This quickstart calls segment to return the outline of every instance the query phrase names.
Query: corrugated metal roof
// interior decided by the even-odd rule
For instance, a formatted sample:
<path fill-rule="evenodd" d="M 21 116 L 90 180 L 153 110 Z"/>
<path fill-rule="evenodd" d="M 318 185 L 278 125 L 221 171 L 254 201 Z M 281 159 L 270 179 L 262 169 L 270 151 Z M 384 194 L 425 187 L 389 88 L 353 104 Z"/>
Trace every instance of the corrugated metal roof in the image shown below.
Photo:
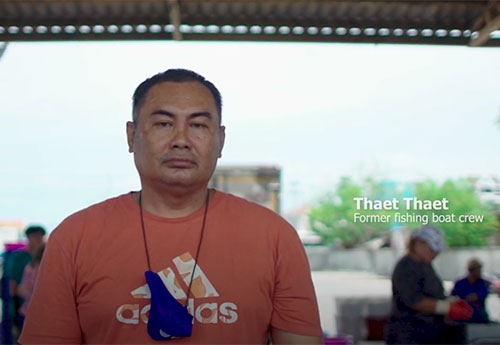
<path fill-rule="evenodd" d="M 427 0 L 386 1 L 332 0 L 210 0 L 98 0 L 91 1 L 81 0 L 66 1 L 58 0 L 32 1 L 23 0 L 0 0 L 0 41 L 61 40 L 161 39 L 206 40 L 339 42 L 415 43 L 468 45 L 471 38 L 481 33 L 487 46 L 500 46 L 500 33 L 489 36 L 490 32 L 500 29 L 500 1 L 466 0 L 431 1 Z"/>

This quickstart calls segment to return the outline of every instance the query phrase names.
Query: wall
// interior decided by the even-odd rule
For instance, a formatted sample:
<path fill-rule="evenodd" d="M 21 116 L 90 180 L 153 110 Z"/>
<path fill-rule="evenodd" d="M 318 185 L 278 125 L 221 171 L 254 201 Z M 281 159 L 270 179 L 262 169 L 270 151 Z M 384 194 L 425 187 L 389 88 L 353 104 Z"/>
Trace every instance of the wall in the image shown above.
<path fill-rule="evenodd" d="M 404 252 L 389 248 L 385 248 L 374 250 L 362 248 L 346 250 L 337 250 L 324 247 L 318 247 L 312 246 L 306 248 L 312 270 L 349 270 L 373 272 L 385 276 L 390 276 L 394 266 L 397 261 L 404 253 Z M 471 247 L 460 249 L 450 249 L 440 254 L 434 261 L 434 267 L 442 279 L 452 281 L 466 274 L 466 264 L 469 259 L 473 257 L 479 258 L 483 263 L 483 275 L 495 274 L 500 275 L 500 246 L 493 246 L 491 247 Z"/>

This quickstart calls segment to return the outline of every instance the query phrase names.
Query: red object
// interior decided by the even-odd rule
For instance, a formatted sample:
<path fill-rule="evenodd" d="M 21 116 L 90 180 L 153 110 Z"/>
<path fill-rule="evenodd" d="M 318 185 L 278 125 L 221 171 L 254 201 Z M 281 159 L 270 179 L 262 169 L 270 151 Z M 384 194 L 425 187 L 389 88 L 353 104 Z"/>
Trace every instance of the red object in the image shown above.
<path fill-rule="evenodd" d="M 365 340 L 374 341 L 383 341 L 384 339 L 384 328 L 387 322 L 387 318 L 381 317 L 380 318 L 368 317 L 366 320 L 368 331 L 367 339 Z"/>
<path fill-rule="evenodd" d="M 473 314 L 473 308 L 464 300 L 459 300 L 455 302 L 450 304 L 450 308 L 448 314 L 452 319 L 457 320 L 466 320 L 471 318 Z"/>

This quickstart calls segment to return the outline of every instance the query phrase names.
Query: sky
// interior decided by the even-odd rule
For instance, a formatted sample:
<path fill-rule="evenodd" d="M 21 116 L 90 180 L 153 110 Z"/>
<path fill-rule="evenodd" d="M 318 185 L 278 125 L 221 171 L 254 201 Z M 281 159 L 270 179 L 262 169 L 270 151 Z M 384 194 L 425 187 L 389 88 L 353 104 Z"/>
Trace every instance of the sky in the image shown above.
<path fill-rule="evenodd" d="M 500 175 L 500 126 L 496 123 L 500 116 L 500 48 L 475 48 L 446 46 L 309 43 L 273 43 L 148 41 L 144 42 L 100 42 L 10 43 L 0 62 L 0 220 L 21 220 L 27 223 L 40 223 L 51 229 L 71 213 L 107 198 L 140 189 L 138 176 L 126 144 L 125 124 L 131 117 L 131 96 L 136 86 L 145 79 L 169 68 L 186 68 L 194 70 L 216 84 L 223 96 L 223 123 L 226 127 L 226 144 L 219 165 L 274 165 L 282 168 L 282 207 L 285 212 L 314 202 L 324 193 L 333 189 L 341 176 L 360 178 L 369 176 L 402 182 L 463 177 Z"/>

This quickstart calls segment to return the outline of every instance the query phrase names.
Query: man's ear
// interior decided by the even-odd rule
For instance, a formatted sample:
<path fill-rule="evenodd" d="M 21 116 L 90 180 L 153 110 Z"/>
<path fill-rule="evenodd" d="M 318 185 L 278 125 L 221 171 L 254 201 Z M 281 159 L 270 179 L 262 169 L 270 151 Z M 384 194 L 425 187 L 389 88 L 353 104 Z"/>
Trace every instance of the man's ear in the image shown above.
<path fill-rule="evenodd" d="M 222 151 L 224 146 L 225 140 L 225 126 L 220 126 L 220 131 L 219 148 L 219 153 L 218 157 L 221 158 L 222 156 Z"/>
<path fill-rule="evenodd" d="M 128 147 L 128 151 L 131 153 L 135 152 L 133 148 L 134 144 L 135 126 L 134 122 L 130 121 L 127 121 L 126 126 L 127 137 Z"/>

